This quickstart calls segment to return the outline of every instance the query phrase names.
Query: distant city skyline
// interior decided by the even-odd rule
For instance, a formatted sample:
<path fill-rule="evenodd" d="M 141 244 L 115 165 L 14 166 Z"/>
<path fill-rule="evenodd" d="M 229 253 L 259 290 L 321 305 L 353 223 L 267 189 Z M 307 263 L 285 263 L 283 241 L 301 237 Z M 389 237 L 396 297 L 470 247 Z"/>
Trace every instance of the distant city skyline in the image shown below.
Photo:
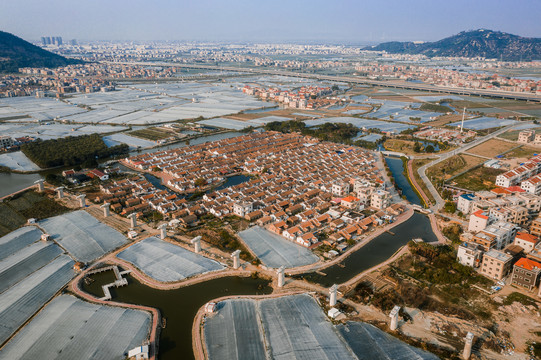
<path fill-rule="evenodd" d="M 541 25 L 538 20 L 541 9 L 541 2 L 537 0 L 512 1 L 492 0 L 459 0 L 447 2 L 433 0 L 337 1 L 306 0 L 263 2 L 246 0 L 230 1 L 210 0 L 190 1 L 158 0 L 154 1 L 124 0 L 82 2 L 69 0 L 21 0 L 4 3 L 0 15 L 1 30 L 10 32 L 27 40 L 39 41 L 42 36 L 61 36 L 67 39 L 148 41 L 155 40 L 254 42 L 322 42 L 362 44 L 389 41 L 433 41 L 467 30 L 482 28 L 506 32 L 527 37 L 541 37 Z"/>

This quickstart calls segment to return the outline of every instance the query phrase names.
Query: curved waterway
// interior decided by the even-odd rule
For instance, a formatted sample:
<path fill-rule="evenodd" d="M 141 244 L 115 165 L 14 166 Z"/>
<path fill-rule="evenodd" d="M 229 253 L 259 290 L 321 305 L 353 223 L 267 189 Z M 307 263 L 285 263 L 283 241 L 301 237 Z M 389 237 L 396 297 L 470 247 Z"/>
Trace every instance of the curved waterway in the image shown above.
<path fill-rule="evenodd" d="M 121 288 L 111 288 L 111 293 L 113 297 L 113 301 L 147 306 L 159 309 L 161 316 L 166 318 L 166 327 L 161 329 L 158 346 L 159 350 L 158 359 L 163 360 L 194 359 L 192 344 L 192 325 L 197 312 L 204 304 L 215 298 L 234 295 L 257 295 L 268 294 L 272 292 L 268 281 L 259 279 L 232 277 L 220 278 L 178 289 L 170 290 L 159 290 L 151 288 L 138 282 L 128 275 L 129 285 Z M 88 285 L 82 284 L 83 290 L 97 297 L 103 297 L 101 286 L 115 280 L 112 271 L 90 276 L 95 281 Z"/>
<path fill-rule="evenodd" d="M 395 180 L 396 186 L 400 189 L 402 193 L 410 203 L 418 205 L 422 205 L 420 200 L 417 194 L 413 189 L 404 173 L 404 165 L 402 159 L 398 158 L 389 157 L 385 157 L 385 160 Z"/>
<path fill-rule="evenodd" d="M 325 269 L 317 273 L 308 273 L 294 276 L 295 278 L 304 279 L 314 282 L 326 287 L 346 282 L 358 274 L 375 266 L 387 260 L 403 246 L 411 240 L 415 238 L 420 238 L 426 242 L 434 242 L 438 240 L 431 227 L 430 221 L 427 216 L 419 213 L 414 213 L 411 218 L 399 225 L 373 239 L 368 243 L 350 255 L 340 263 Z M 325 276 L 320 273 L 326 274 Z"/>

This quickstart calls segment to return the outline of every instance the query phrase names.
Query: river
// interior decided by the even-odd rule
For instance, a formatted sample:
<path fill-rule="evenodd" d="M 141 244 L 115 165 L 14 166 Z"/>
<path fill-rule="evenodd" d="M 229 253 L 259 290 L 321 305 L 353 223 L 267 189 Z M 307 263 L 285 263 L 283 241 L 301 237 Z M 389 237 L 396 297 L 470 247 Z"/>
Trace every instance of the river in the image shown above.
<path fill-rule="evenodd" d="M 220 297 L 234 295 L 257 295 L 268 294 L 272 292 L 268 281 L 259 279 L 232 277 L 216 279 L 174 290 L 159 290 L 151 288 L 136 281 L 131 276 L 127 276 L 130 285 L 110 290 L 114 301 L 148 306 L 159 309 L 161 315 L 166 318 L 166 327 L 161 331 L 159 339 L 159 360 L 194 359 L 192 344 L 192 326 L 198 309 L 211 300 Z M 98 297 L 104 296 L 100 286 L 115 280 L 112 271 L 103 273 L 90 276 L 96 281 L 89 285 L 83 284 L 82 289 Z"/>

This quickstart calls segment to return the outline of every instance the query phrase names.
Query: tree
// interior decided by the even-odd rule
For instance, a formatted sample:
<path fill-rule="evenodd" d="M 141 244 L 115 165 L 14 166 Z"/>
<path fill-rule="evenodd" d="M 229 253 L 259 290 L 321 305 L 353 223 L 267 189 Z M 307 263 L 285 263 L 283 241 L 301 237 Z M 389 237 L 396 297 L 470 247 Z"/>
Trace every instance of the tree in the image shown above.
<path fill-rule="evenodd" d="M 456 210 L 456 204 L 454 202 L 450 201 L 446 201 L 445 205 L 444 207 L 446 212 L 450 213 L 454 213 Z"/>
<path fill-rule="evenodd" d="M 421 145 L 420 143 L 416 141 L 414 144 L 413 149 L 413 151 L 419 153 L 421 150 Z"/>
<path fill-rule="evenodd" d="M 429 145 L 425 147 L 425 152 L 429 153 L 433 153 L 435 150 L 433 146 L 434 145 Z"/>
<path fill-rule="evenodd" d="M 206 180 L 203 178 L 200 178 L 196 179 L 194 183 L 197 187 L 201 187 L 207 184 Z"/>

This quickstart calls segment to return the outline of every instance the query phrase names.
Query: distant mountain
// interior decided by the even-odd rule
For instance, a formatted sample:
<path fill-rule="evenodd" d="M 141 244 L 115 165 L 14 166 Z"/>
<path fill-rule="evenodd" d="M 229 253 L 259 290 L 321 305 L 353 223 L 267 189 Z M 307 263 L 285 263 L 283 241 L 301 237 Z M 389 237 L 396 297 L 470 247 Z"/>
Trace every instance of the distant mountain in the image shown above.
<path fill-rule="evenodd" d="M 66 58 L 43 49 L 28 42 L 12 34 L 6 32 L 0 31 L 0 72 L 17 72 L 20 67 L 47 67 L 52 68 L 72 64 L 83 63 L 79 60 Z"/>
<path fill-rule="evenodd" d="M 377 45 L 364 48 L 364 50 L 384 51 L 391 53 L 422 54 L 431 57 L 437 56 L 466 57 L 471 58 L 475 57 L 496 58 L 510 61 L 515 60 L 541 60 L 541 38 L 527 38 L 502 32 L 483 29 L 467 31 L 458 34 L 435 42 L 418 43 L 410 42 L 388 42 Z"/>

